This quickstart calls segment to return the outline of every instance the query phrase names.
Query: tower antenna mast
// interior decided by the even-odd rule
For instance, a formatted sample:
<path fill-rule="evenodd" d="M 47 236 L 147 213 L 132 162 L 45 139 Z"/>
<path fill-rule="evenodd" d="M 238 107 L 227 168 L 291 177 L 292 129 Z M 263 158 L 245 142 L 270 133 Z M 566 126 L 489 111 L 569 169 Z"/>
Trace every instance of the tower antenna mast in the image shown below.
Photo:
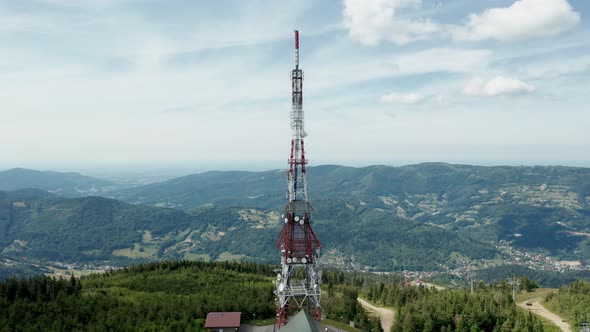
<path fill-rule="evenodd" d="M 320 298 L 321 294 L 320 287 L 321 276 L 316 264 L 319 257 L 321 245 L 311 226 L 311 214 L 314 210 L 308 200 L 306 173 L 306 166 L 308 162 L 305 157 L 304 140 L 306 133 L 304 129 L 303 96 L 303 72 L 299 66 L 299 32 L 295 30 L 295 68 L 291 71 L 292 91 L 292 106 L 290 114 L 291 138 L 290 156 L 288 160 L 287 182 L 288 186 L 287 196 L 288 200 L 283 213 L 283 227 L 276 241 L 276 246 L 281 256 L 281 269 L 277 275 L 275 295 L 276 295 L 276 314 L 275 329 L 279 329 L 288 323 L 290 314 L 296 310 L 307 310 L 311 316 L 319 320 L 321 316 Z M 295 273 L 300 269 L 304 273 Z"/>

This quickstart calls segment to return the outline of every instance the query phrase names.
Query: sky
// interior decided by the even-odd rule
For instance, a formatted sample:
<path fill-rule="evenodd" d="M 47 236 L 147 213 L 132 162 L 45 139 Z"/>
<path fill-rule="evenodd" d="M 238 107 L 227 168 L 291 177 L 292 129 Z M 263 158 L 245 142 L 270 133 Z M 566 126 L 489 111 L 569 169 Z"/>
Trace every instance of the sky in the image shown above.
<path fill-rule="evenodd" d="M 1 0 L 0 5 L 0 167 L 48 167 L 52 165 L 179 164 L 238 169 L 285 167 L 289 152 L 290 71 L 293 66 L 293 29 L 301 31 L 301 65 L 304 72 L 304 108 L 306 119 L 306 152 L 311 164 L 339 164 L 357 166 L 376 164 L 399 165 L 434 161 L 483 165 L 570 165 L 590 167 L 590 27 L 586 16 L 590 13 L 590 0 L 446 0 L 242 1 L 28 0 Z"/>

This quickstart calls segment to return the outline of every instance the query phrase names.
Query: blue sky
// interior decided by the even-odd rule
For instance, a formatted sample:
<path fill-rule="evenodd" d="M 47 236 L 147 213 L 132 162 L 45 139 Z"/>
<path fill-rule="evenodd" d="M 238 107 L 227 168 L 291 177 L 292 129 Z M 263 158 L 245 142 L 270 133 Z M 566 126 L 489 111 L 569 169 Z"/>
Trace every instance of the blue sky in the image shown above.
<path fill-rule="evenodd" d="M 558 164 L 590 166 L 590 57 L 589 2 L 585 0 L 448 0 L 243 1 L 3 0 L 0 5 L 0 167 L 79 163 L 185 163 L 227 165 L 231 168 L 247 168 L 252 165 L 282 166 L 289 154 L 290 71 L 293 63 L 293 29 L 301 31 L 301 64 L 305 72 L 304 98 L 307 132 L 307 152 L 312 164 L 330 163 L 352 165 L 387 164 L 395 165 L 431 161 L 477 164 Z"/>

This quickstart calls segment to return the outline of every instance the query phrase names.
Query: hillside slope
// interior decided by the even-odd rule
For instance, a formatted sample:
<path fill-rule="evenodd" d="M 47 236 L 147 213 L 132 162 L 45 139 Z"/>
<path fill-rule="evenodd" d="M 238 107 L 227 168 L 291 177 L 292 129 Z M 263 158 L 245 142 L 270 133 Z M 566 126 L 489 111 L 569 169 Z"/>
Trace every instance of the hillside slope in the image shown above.
<path fill-rule="evenodd" d="M 29 192 L 30 198 L 26 198 L 27 192 L 0 193 L 0 242 L 0 254 L 16 259 L 102 264 L 126 264 L 132 261 L 177 258 L 211 260 L 246 259 L 264 262 L 276 262 L 278 255 L 274 243 L 279 231 L 279 215 L 276 211 L 248 208 L 226 208 L 204 207 L 186 212 L 181 210 L 134 205 L 100 197 L 68 199 L 56 196 L 42 197 L 41 192 Z M 346 202 L 327 200 L 317 202 L 316 207 L 321 211 L 314 220 L 314 227 L 324 246 L 324 261 L 331 266 L 370 268 L 382 270 L 401 269 L 438 269 L 444 264 L 453 264 L 454 259 L 467 258 L 471 259 L 492 258 L 497 254 L 491 245 L 479 242 L 440 227 L 400 218 L 380 209 L 370 208 L 353 209 Z"/>
<path fill-rule="evenodd" d="M 110 187 L 115 185 L 108 181 L 82 175 L 78 173 L 70 173 L 47 171 L 41 171 L 18 168 L 0 171 L 0 191 L 10 191 L 29 188 L 39 189 L 62 195 L 75 197 L 101 193 Z"/>
<path fill-rule="evenodd" d="M 254 315 L 265 318 L 274 315 L 274 286 L 269 276 L 273 275 L 271 266 L 259 265 L 251 263 L 210 263 L 179 261 L 167 261 L 135 266 L 102 275 L 92 275 L 80 279 L 53 279 L 41 276 L 29 279 L 9 279 L 0 283 L 0 325 L 4 330 L 17 331 L 206 331 L 203 327 L 207 313 L 211 311 L 242 311 L 242 320 L 252 319 Z"/>
<path fill-rule="evenodd" d="M 485 242 L 504 240 L 512 243 L 515 247 L 539 251 L 564 259 L 590 259 L 590 169 L 558 166 L 512 167 L 507 166 L 489 167 L 427 163 L 400 167 L 376 166 L 357 168 L 329 165 L 308 168 L 309 193 L 312 203 L 320 201 L 339 201 L 356 211 L 372 208 L 388 212 L 398 219 L 411 220 L 436 225 Z M 187 209 L 210 204 L 217 206 L 244 206 L 268 209 L 280 209 L 285 201 L 285 173 L 281 171 L 261 172 L 211 172 L 187 176 L 147 186 L 114 192 L 112 196 L 125 201 Z M 318 207 L 318 216 L 328 214 Z"/>

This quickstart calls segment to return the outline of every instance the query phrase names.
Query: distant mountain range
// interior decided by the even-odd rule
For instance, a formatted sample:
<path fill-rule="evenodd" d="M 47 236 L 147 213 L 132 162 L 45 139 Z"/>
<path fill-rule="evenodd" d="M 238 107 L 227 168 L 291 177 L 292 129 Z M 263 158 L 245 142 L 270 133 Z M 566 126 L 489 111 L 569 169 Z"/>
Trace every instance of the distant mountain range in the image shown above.
<path fill-rule="evenodd" d="M 590 261 L 590 169 L 567 167 L 487 167 L 429 163 L 402 167 L 374 166 L 358 168 L 329 165 L 308 168 L 309 194 L 316 211 L 313 221 L 316 232 L 324 246 L 324 262 L 332 266 L 366 268 L 381 270 L 431 270 L 454 266 L 466 261 L 501 258 L 500 252 L 492 242 L 503 240 L 518 248 L 547 254 L 559 259 Z M 101 264 L 124 264 L 137 261 L 167 258 L 179 258 L 212 260 L 245 259 L 275 263 L 277 256 L 274 241 L 278 233 L 281 210 L 285 202 L 286 181 L 284 171 L 262 172 L 210 172 L 186 176 L 159 183 L 129 189 L 101 191 L 110 197 L 67 198 L 80 196 L 80 189 L 66 190 L 62 188 L 80 188 L 81 183 L 93 183 L 97 188 L 102 182 L 55 181 L 50 189 L 61 196 L 31 190 L 0 193 L 0 254 L 7 259 L 28 259 L 68 261 Z M 21 181 L 38 189 L 42 185 Z M 41 178 L 38 183 L 49 183 Z"/>
<path fill-rule="evenodd" d="M 68 196 L 83 196 L 100 194 L 107 190 L 112 189 L 115 184 L 109 181 L 99 179 L 82 175 L 78 173 L 68 173 L 48 171 L 41 171 L 18 168 L 0 171 L 0 190 L 5 191 L 9 191 L 30 188 L 41 189 L 53 193 Z"/>

